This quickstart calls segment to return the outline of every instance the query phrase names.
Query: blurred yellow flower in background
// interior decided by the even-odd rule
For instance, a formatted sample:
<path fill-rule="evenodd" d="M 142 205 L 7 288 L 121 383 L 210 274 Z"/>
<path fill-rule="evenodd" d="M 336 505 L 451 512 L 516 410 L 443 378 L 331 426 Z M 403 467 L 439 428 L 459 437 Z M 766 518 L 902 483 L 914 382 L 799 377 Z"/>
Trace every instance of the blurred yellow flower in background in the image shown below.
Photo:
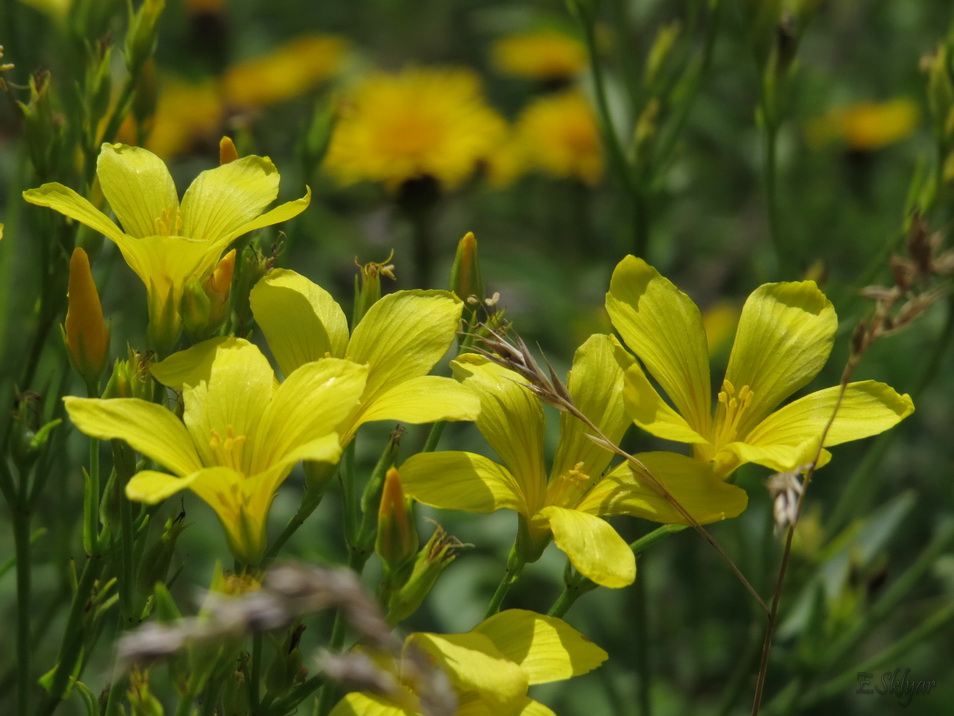
<path fill-rule="evenodd" d="M 834 109 L 822 116 L 809 121 L 805 130 L 807 142 L 814 148 L 821 148 L 833 142 L 842 142 L 852 149 L 867 151 L 876 150 L 910 136 L 917 128 L 920 117 L 918 105 L 912 99 L 898 98 L 884 102 L 865 102 L 848 105 Z"/>
<path fill-rule="evenodd" d="M 347 43 L 341 38 L 325 35 L 312 34 L 301 36 L 264 55 L 248 59 L 231 66 L 226 70 L 222 82 L 224 100 L 227 104 L 239 107 L 254 107 L 282 102 L 300 95 L 337 74 L 343 65 L 348 51 Z"/>
<path fill-rule="evenodd" d="M 410 67 L 395 75 L 379 73 L 367 78 L 354 92 L 342 108 L 324 165 L 327 171 L 344 184 L 365 180 L 381 181 L 394 190 L 402 181 L 429 176 L 435 178 L 448 188 L 456 187 L 466 180 L 491 153 L 507 133 L 504 118 L 486 104 L 478 76 L 468 69 Z"/>
<path fill-rule="evenodd" d="M 569 90 L 559 94 L 542 97 L 531 103 L 519 117 L 516 131 L 523 146 L 527 162 L 532 167 L 562 178 L 575 177 L 588 184 L 595 185 L 600 181 L 604 170 L 602 143 L 595 113 L 587 100 L 579 91 Z"/>
<path fill-rule="evenodd" d="M 492 63 L 497 70 L 504 74 L 533 79 L 547 80 L 568 79 L 574 77 L 587 67 L 587 59 L 584 45 L 577 39 L 554 30 L 543 30 L 513 34 L 503 38 L 494 44 L 491 53 Z"/>
<path fill-rule="evenodd" d="M 204 137 L 217 140 L 220 135 L 224 116 L 224 109 L 220 91 L 216 82 L 210 78 L 195 83 L 173 75 L 165 75 L 160 80 L 159 96 L 155 112 L 150 122 L 150 129 L 144 147 L 160 157 L 167 158 L 188 152 L 198 140 Z M 130 117 L 121 130 L 120 138 L 131 144 L 134 136 L 133 123 Z"/>

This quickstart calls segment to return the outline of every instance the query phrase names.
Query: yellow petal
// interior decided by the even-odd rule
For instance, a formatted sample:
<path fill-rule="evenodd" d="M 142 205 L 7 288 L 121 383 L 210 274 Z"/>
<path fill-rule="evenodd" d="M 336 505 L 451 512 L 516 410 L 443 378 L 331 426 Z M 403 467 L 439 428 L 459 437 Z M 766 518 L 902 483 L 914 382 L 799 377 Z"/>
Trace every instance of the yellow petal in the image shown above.
<path fill-rule="evenodd" d="M 103 213 L 97 209 L 86 199 L 73 190 L 59 183 L 46 183 L 37 188 L 28 190 L 23 192 L 24 201 L 40 206 L 50 208 L 93 229 L 114 241 L 121 241 L 124 235 L 118 226 Z"/>
<path fill-rule="evenodd" d="M 538 513 L 540 518 L 546 520 L 553 534 L 554 543 L 566 554 L 572 564 L 580 573 L 600 585 L 612 588 L 619 588 L 632 584 L 636 575 L 635 558 L 630 548 L 611 525 L 599 517 L 585 512 L 549 505 Z"/>
<path fill-rule="evenodd" d="M 265 335 L 269 348 L 283 373 L 289 376 L 298 366 L 327 356 L 344 357 L 348 341 L 348 326 L 344 312 L 327 291 L 296 272 L 284 269 L 275 269 L 258 282 L 250 293 L 250 304 L 256 321 Z"/>
<path fill-rule="evenodd" d="M 406 647 L 412 645 L 419 647 L 443 669 L 455 687 L 462 691 L 477 691 L 481 697 L 495 708 L 508 713 L 515 703 L 527 695 L 528 676 L 517 664 L 503 656 L 494 646 L 492 641 L 482 634 L 472 632 L 464 634 L 441 635 L 426 633 L 414 633 L 407 638 Z"/>
<path fill-rule="evenodd" d="M 415 424 L 420 424 L 443 421 L 475 420 L 480 413 L 480 401 L 472 391 L 452 379 L 435 376 L 422 376 L 401 382 L 363 408 L 349 429 L 353 432 L 360 425 L 366 422 L 387 420 Z"/>
<path fill-rule="evenodd" d="M 658 393 L 638 365 L 633 365 L 625 373 L 624 387 L 622 393 L 627 413 L 637 426 L 655 436 L 674 441 L 693 444 L 704 444 L 710 441 L 693 429 L 685 419 L 668 405 Z"/>
<path fill-rule="evenodd" d="M 330 358 L 306 364 L 292 373 L 279 387 L 267 408 L 262 415 L 254 450 L 254 459 L 251 472 L 256 472 L 275 462 L 283 459 L 304 444 L 336 432 L 337 427 L 356 407 L 365 385 L 368 368 L 342 359 Z"/>
<path fill-rule="evenodd" d="M 175 415 L 164 407 L 138 399 L 86 399 L 66 396 L 64 403 L 72 421 L 86 435 L 102 439 L 122 439 L 129 443 L 133 448 L 180 476 L 186 476 L 201 469 L 202 464 L 185 427 Z"/>
<path fill-rule="evenodd" d="M 220 348 L 226 349 L 237 344 L 241 339 L 230 337 L 219 337 L 203 341 L 187 349 L 173 354 L 160 362 L 150 365 L 150 372 L 156 380 L 177 392 L 181 392 L 185 386 L 195 386 L 201 381 L 208 381 L 215 356 Z"/>
<path fill-rule="evenodd" d="M 144 470 L 135 474 L 126 485 L 125 492 L 127 498 L 134 501 L 150 504 L 156 504 L 181 491 L 190 487 L 199 471 L 184 477 L 177 477 L 165 473 L 149 470 Z"/>
<path fill-rule="evenodd" d="M 218 241 L 223 247 L 236 238 L 253 231 L 286 221 L 299 215 L 310 205 L 311 197 L 311 188 L 306 186 L 305 194 L 300 198 L 283 203 L 252 220 L 239 225 Z"/>
<path fill-rule="evenodd" d="M 97 175 L 104 195 L 127 235 L 139 238 L 158 234 L 169 235 L 177 234 L 176 220 L 179 203 L 175 184 L 164 162 L 153 153 L 141 148 L 118 144 L 103 144 L 97 163 Z"/>
<path fill-rule="evenodd" d="M 353 332 L 346 357 L 370 367 L 364 399 L 370 402 L 402 381 L 426 375 L 444 355 L 455 338 L 463 306 L 462 302 L 447 291 L 401 291 L 385 296 L 371 307 Z"/>
<path fill-rule="evenodd" d="M 658 481 L 698 523 L 705 524 L 736 516 L 744 510 L 747 504 L 747 496 L 744 490 L 723 481 L 705 462 L 672 452 L 649 452 L 636 455 Z M 642 475 L 633 473 L 628 464 L 624 463 L 615 469 L 589 492 L 577 509 L 601 515 L 627 514 L 666 524 L 687 524 L 688 520 Z"/>
<path fill-rule="evenodd" d="M 623 402 L 623 371 L 635 362 L 614 337 L 594 334 L 576 352 L 568 377 L 567 386 L 577 408 L 598 426 L 611 442 L 618 443 L 631 423 Z M 566 413 L 561 413 L 560 438 L 551 472 L 551 479 L 572 470 L 578 463 L 583 462 L 582 472 L 588 475 L 600 475 L 612 459 L 612 453 L 596 444 L 588 436 L 594 432 L 580 420 Z"/>
<path fill-rule="evenodd" d="M 221 249 L 205 241 L 192 240 L 174 236 L 156 236 L 137 238 L 123 236 L 115 240 L 126 262 L 144 283 L 151 295 L 168 296 L 176 303 L 174 310 L 178 313 L 178 303 L 185 285 L 190 279 L 204 277 L 210 274 L 220 257 Z"/>
<path fill-rule="evenodd" d="M 390 702 L 386 697 L 373 694 L 353 692 L 348 694 L 334 707 L 329 716 L 417 716 L 417 712 L 404 709 L 397 706 Z M 406 692 L 410 697 L 410 692 L 404 687 L 397 687 Z"/>
<path fill-rule="evenodd" d="M 755 462 L 779 471 L 791 470 L 803 463 L 789 463 L 794 459 L 803 459 L 799 455 L 802 443 L 812 443 L 817 450 L 817 441 L 834 410 L 840 388 L 836 386 L 806 396 L 787 405 L 771 414 L 746 436 L 742 445 L 730 445 L 744 461 Z M 914 411 L 913 402 L 908 394 L 900 395 L 888 385 L 870 380 L 849 384 L 835 419 L 825 438 L 824 446 L 830 446 L 879 434 L 895 425 Z"/>
<path fill-rule="evenodd" d="M 427 505 L 444 509 L 455 509 L 482 514 L 505 508 L 527 514 L 527 508 L 518 483 L 506 468 L 482 456 L 464 452 L 445 451 L 434 453 L 420 453 L 412 456 L 400 466 L 402 485 L 406 494 Z"/>
<path fill-rule="evenodd" d="M 526 610 L 510 609 L 499 613 L 488 618 L 472 630 L 488 637 L 501 654 L 520 665 L 527 674 L 531 685 L 567 679 L 586 673 L 600 666 L 608 657 L 607 653 L 561 619 Z"/>
<path fill-rule="evenodd" d="M 525 386 L 525 380 L 517 374 L 490 362 L 486 358 L 472 354 L 464 354 L 451 363 L 455 377 L 476 393 L 480 401 L 481 410 L 476 422 L 478 429 L 515 478 L 526 501 L 527 508 L 533 515 L 543 504 L 546 491 L 546 474 L 543 455 L 544 418 L 540 402 Z"/>
<path fill-rule="evenodd" d="M 214 509 L 225 530 L 230 550 L 236 558 L 247 564 L 257 564 L 263 555 L 266 545 L 265 523 L 274 494 L 272 490 L 265 494 L 257 493 L 246 475 L 227 467 L 217 466 L 204 469 L 194 477 L 190 489 Z"/>
<path fill-rule="evenodd" d="M 813 379 L 828 360 L 837 327 L 837 317 L 831 303 L 812 281 L 764 284 L 751 294 L 743 307 L 725 378 L 738 390 L 747 385 L 754 393 L 738 425 L 738 435 L 744 435 L 786 398 Z"/>
<path fill-rule="evenodd" d="M 248 475 L 258 471 L 252 469 L 253 446 L 265 411 L 273 395 L 274 374 L 267 360 L 255 345 L 240 339 L 218 345 L 211 367 L 208 380 L 184 389 L 183 398 L 185 406 L 183 420 L 206 466 L 223 465 Z"/>
<path fill-rule="evenodd" d="M 238 160 L 201 172 L 185 193 L 181 207 L 183 225 L 181 236 L 212 241 L 222 240 L 243 225 L 258 217 L 271 202 L 277 198 L 280 176 L 275 166 L 268 157 L 248 156 Z"/>
<path fill-rule="evenodd" d="M 539 702 L 528 698 L 517 713 L 517 716 L 556 716 L 555 712 L 554 712 L 546 706 Z"/>
<path fill-rule="evenodd" d="M 643 363 L 672 401 L 676 409 L 696 432 L 708 435 L 711 418 L 711 395 L 707 341 L 700 312 L 691 299 L 644 261 L 628 255 L 614 270 L 606 300 L 606 308 L 613 324 L 627 345 Z"/>

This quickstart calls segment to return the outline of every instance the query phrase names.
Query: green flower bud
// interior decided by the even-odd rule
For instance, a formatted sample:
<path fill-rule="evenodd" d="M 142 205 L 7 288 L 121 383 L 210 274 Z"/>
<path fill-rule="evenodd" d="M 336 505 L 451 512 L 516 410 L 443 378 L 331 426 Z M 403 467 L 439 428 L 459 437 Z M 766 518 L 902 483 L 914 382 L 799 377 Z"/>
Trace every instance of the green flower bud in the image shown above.
<path fill-rule="evenodd" d="M 409 577 L 401 587 L 392 593 L 388 603 L 388 620 L 392 623 L 400 622 L 415 612 L 433 588 L 443 571 L 456 557 L 456 552 L 464 545 L 456 538 L 449 535 L 440 525 L 417 555 Z"/>
<path fill-rule="evenodd" d="M 145 0 L 138 10 L 131 15 L 125 43 L 125 58 L 126 66 L 131 75 L 137 75 L 144 65 L 154 52 L 158 33 L 158 22 L 165 5 L 165 0 Z"/>
<path fill-rule="evenodd" d="M 387 472 L 381 497 L 375 546 L 375 550 L 389 572 L 395 573 L 414 556 L 419 544 L 417 530 L 409 511 L 407 501 L 404 495 L 397 469 L 392 467 Z"/>
<path fill-rule="evenodd" d="M 210 300 L 201 282 L 197 279 L 191 279 L 184 288 L 179 308 L 182 323 L 189 335 L 197 341 L 206 336 L 212 309 Z"/>
<path fill-rule="evenodd" d="M 459 242 L 453 265 L 451 270 L 450 289 L 460 298 L 464 301 L 468 311 L 472 314 L 484 297 L 484 287 L 478 257 L 478 245 L 474 233 L 469 231 Z"/>
<path fill-rule="evenodd" d="M 352 322 L 352 331 L 357 325 L 373 304 L 380 300 L 382 294 L 381 285 L 381 279 L 382 275 L 394 280 L 394 265 L 390 263 L 393 257 L 393 250 L 384 262 L 371 262 L 361 265 L 355 260 L 355 265 L 359 270 L 355 277 L 355 293 L 354 312 Z"/>

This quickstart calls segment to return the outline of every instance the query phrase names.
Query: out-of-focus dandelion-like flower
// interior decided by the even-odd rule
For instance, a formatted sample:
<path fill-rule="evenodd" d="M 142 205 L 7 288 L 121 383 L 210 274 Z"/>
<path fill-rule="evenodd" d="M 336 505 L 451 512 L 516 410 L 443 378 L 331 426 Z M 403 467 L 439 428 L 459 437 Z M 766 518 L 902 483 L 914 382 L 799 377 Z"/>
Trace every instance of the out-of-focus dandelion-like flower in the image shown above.
<path fill-rule="evenodd" d="M 448 188 L 455 188 L 465 181 L 490 154 L 506 134 L 506 124 L 500 115 L 486 104 L 477 75 L 468 69 L 410 67 L 395 75 L 375 74 L 358 87 L 343 106 L 324 164 L 326 170 L 344 184 L 365 180 L 384 182 L 393 191 L 404 181 L 432 176 Z"/>
<path fill-rule="evenodd" d="M 541 30 L 510 35 L 497 41 L 492 48 L 491 57 L 494 67 L 501 73 L 514 76 L 548 81 L 569 79 L 577 75 L 587 67 L 587 60 L 585 48 L 580 41 L 566 34 L 553 30 Z"/>
<path fill-rule="evenodd" d="M 586 98 L 579 91 L 569 90 L 558 94 L 537 99 L 524 110 L 518 120 L 516 132 L 528 165 L 561 178 L 574 177 L 590 185 L 598 184 L 603 174 L 604 164 L 601 139 L 595 114 Z"/>
<path fill-rule="evenodd" d="M 315 34 L 298 37 L 267 54 L 245 60 L 231 66 L 226 71 L 222 82 L 223 95 L 227 104 L 239 107 L 253 107 L 278 103 L 301 95 L 339 72 L 347 55 L 347 43 L 339 37 Z"/>
<path fill-rule="evenodd" d="M 917 129 L 920 113 L 916 103 L 905 97 L 882 102 L 864 102 L 833 109 L 826 114 L 810 121 L 806 127 L 806 138 L 811 146 L 820 147 L 840 140 L 851 149 L 862 151 L 874 151 L 908 137 Z"/>

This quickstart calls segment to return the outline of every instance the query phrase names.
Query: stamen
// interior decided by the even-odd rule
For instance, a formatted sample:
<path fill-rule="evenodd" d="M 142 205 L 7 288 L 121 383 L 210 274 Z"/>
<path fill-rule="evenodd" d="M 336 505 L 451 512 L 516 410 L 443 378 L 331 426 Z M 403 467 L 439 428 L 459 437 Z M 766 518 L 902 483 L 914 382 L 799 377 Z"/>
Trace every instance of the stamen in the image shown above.
<path fill-rule="evenodd" d="M 742 416 L 752 400 L 754 394 L 747 384 L 737 391 L 730 381 L 724 380 L 722 389 L 717 396 L 719 407 L 717 411 L 715 438 L 715 444 L 724 445 L 734 441 L 737 437 L 739 424 Z"/>
<path fill-rule="evenodd" d="M 229 425 L 226 429 L 226 436 L 224 440 L 214 428 L 210 430 L 211 435 L 209 445 L 219 464 L 237 470 L 242 471 L 244 446 L 247 440 L 246 436 L 235 436 L 233 427 Z"/>

